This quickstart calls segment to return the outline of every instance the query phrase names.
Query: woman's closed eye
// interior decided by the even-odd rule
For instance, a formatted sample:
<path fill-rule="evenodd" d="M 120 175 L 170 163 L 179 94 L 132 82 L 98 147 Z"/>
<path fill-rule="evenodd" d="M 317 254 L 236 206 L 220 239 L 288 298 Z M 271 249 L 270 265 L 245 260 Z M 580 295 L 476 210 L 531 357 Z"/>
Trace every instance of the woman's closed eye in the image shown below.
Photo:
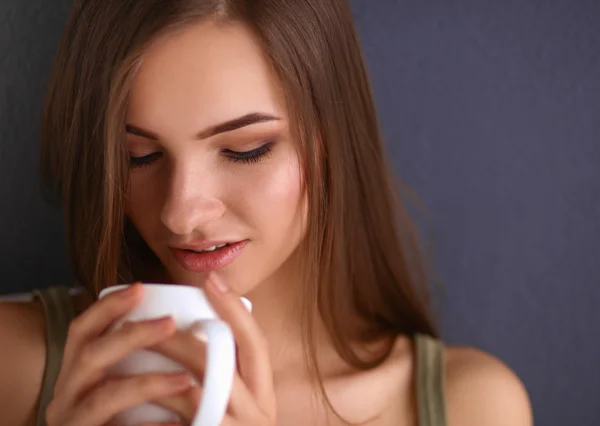
<path fill-rule="evenodd" d="M 263 159 L 271 153 L 273 142 L 267 142 L 255 149 L 247 151 L 235 151 L 227 149 L 221 151 L 228 159 L 236 163 L 240 162 L 245 163 L 256 163 Z"/>
<path fill-rule="evenodd" d="M 273 142 L 267 142 L 257 148 L 246 151 L 236 151 L 228 149 L 222 149 L 221 152 L 228 160 L 237 163 L 257 163 L 268 156 L 271 153 Z M 163 153 L 158 151 L 142 156 L 135 156 L 130 154 L 130 164 L 131 168 L 137 168 L 151 165 L 153 163 L 162 157 Z"/>
<path fill-rule="evenodd" d="M 152 164 L 154 161 L 162 156 L 162 152 L 153 152 L 153 153 L 143 156 L 138 157 L 130 155 L 130 164 L 131 168 L 136 168 L 146 166 Z"/>

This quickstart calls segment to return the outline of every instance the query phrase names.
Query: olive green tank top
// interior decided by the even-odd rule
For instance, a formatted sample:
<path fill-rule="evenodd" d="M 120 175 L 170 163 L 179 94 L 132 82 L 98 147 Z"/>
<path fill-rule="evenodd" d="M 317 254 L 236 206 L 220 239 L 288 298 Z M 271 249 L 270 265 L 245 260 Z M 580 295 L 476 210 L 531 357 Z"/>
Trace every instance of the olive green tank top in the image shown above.
<path fill-rule="evenodd" d="M 54 386 L 61 367 L 63 353 L 69 324 L 75 316 L 75 310 L 67 288 L 59 286 L 33 292 L 34 298 L 40 301 L 44 310 L 46 326 L 46 337 L 47 347 L 46 362 L 40 396 L 39 409 L 37 419 L 37 426 L 46 426 L 44 414 L 47 406 L 52 399 Z M 415 387 L 418 415 L 418 426 L 446 426 L 445 404 L 443 391 L 444 371 L 443 346 L 440 341 L 429 336 L 418 334 L 415 338 L 415 357 L 416 361 L 415 380 Z"/>

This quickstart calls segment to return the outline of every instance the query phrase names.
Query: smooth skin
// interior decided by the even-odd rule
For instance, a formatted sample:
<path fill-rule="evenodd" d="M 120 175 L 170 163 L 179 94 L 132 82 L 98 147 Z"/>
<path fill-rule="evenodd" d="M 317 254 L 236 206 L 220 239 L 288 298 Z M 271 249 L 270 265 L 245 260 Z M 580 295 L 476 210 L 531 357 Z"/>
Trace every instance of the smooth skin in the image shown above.
<path fill-rule="evenodd" d="M 445 351 L 445 392 L 449 425 L 498 426 L 505 425 L 528 426 L 532 424 L 532 416 L 526 392 L 518 379 L 504 364 L 487 354 L 472 348 L 448 347 Z M 12 326 L 0 328 L 1 347 L 13 349 L 0 351 L 0 408 L 5 426 L 34 426 L 45 358 L 44 325 L 42 307 L 34 303 L 0 303 L 0 323 Z M 341 413 L 348 415 L 365 409 L 372 410 L 374 419 L 366 425 L 418 425 L 412 403 L 412 353 L 406 339 L 400 337 L 398 347 L 391 358 L 379 368 L 367 373 L 353 373 L 327 378 L 325 385 Z M 98 419 L 105 419 L 109 412 L 117 412 L 136 405 L 141 401 L 154 401 L 181 414 L 186 420 L 192 417 L 202 390 L 190 386 L 187 378 L 169 380 L 171 376 L 152 375 L 138 381 L 108 382 L 99 377 L 97 383 L 101 384 L 94 394 L 89 393 L 84 400 L 90 405 L 77 409 L 86 416 L 84 424 L 93 426 L 90 417 L 95 411 Z M 115 360 L 140 348 L 153 348 L 179 361 L 197 374 L 202 371 L 202 353 L 195 338 L 185 333 L 174 333 L 174 325 L 168 320 L 151 324 L 144 322 L 133 324 L 118 338 L 114 335 L 102 356 L 93 357 L 93 350 L 87 348 L 88 361 L 99 367 L 107 356 Z M 313 405 L 310 412 L 304 411 L 311 396 L 306 383 L 294 382 L 275 386 L 277 423 L 262 423 L 284 425 L 324 425 L 324 413 Z M 71 325 L 69 339 L 75 341 L 74 336 L 98 333 L 98 323 L 111 323 L 135 306 L 143 289 L 132 287 L 132 291 L 115 292 L 84 311 Z M 231 324 L 237 342 L 244 341 L 240 336 L 255 325 L 245 310 L 235 302 L 237 295 L 231 292 L 216 297 L 208 285 L 207 291 L 216 310 Z M 249 343 L 248 347 L 264 348 L 265 342 L 258 333 L 249 333 L 244 340 L 258 339 L 257 343 Z M 73 416 L 60 425 L 79 424 L 74 414 L 67 414 Z M 235 389 L 239 389 L 239 378 L 245 374 L 240 370 Z M 268 355 L 261 358 L 264 366 L 268 364 Z M 66 399 L 64 395 L 53 404 L 59 404 Z M 84 300 L 75 300 L 81 306 L 88 303 Z M 93 347 L 100 348 L 102 343 L 94 343 Z M 336 394 L 342 388 L 345 395 Z M 367 385 L 371 392 L 363 392 Z M 241 326 L 235 326 L 237 318 Z M 81 348 L 83 358 L 86 350 Z M 81 375 L 89 376 L 84 370 Z M 112 386 L 108 392 L 105 386 Z"/>
<path fill-rule="evenodd" d="M 298 260 L 296 249 L 305 232 L 306 207 L 299 163 L 290 134 L 282 92 L 258 42 L 242 24 L 216 25 L 206 21 L 157 42 L 146 54 L 133 86 L 126 120 L 131 129 L 126 141 L 133 163 L 127 215 L 165 267 L 165 281 L 204 287 L 217 313 L 231 325 L 239 350 L 239 368 L 224 425 L 255 426 L 342 425 L 319 400 L 304 365 L 299 326 L 293 308 L 301 287 L 294 266 Z M 84 299 L 75 300 L 79 313 L 69 329 L 64 361 L 47 418 L 49 426 L 106 426 L 114 414 L 145 401 L 154 401 L 179 413 L 189 421 L 192 417 L 202 390 L 192 386 L 187 375 L 149 375 L 136 378 L 106 377 L 106 368 L 139 348 L 153 349 L 183 364 L 199 380 L 203 372 L 202 344 L 187 333 L 176 332 L 171 319 L 131 324 L 113 335 L 104 332 L 138 302 L 143 288 L 135 286 L 94 303 Z M 417 426 L 413 384 L 415 367 L 412 340 L 400 335 L 391 356 L 378 368 L 361 373 L 344 364 L 321 327 L 318 331 L 319 358 L 326 391 L 335 409 L 347 420 L 370 426 Z M 472 348 L 445 348 L 445 390 L 449 426 L 531 426 L 531 409 L 524 387 L 514 373 L 496 358 Z M 4 426 L 34 426 L 45 361 L 45 326 L 40 303 L 0 303 L 0 410 Z M 169 248 L 202 239 L 249 240 L 236 262 L 211 274 L 190 272 L 177 262 Z M 215 134 L 205 131 L 221 123 L 256 111 L 278 118 Z M 247 162 L 239 161 L 239 153 L 255 152 L 268 145 L 268 154 Z M 251 316 L 239 301 L 241 294 L 254 303 Z"/>
<path fill-rule="evenodd" d="M 189 373 L 166 374 L 150 374 L 131 377 L 107 377 L 104 371 L 136 349 L 147 348 L 157 351 L 184 365 L 200 382 L 203 375 L 204 365 L 204 345 L 189 333 L 175 333 L 175 325 L 170 317 L 136 324 L 128 323 L 116 333 L 104 333 L 112 323 L 135 305 L 142 293 L 142 289 L 138 284 L 112 297 L 115 303 L 98 303 L 73 322 L 65 352 L 62 370 L 56 385 L 56 397 L 49 406 L 47 412 L 47 422 L 49 426 L 105 425 L 115 415 L 124 410 L 149 400 L 157 402 L 180 413 L 188 421 L 192 421 L 200 393 L 197 387 L 192 388 Z M 237 297 L 230 292 L 225 293 L 210 280 L 205 286 L 207 296 L 219 315 L 230 324 L 237 342 L 239 370 L 234 377 L 228 412 L 222 422 L 222 426 L 245 425 L 276 425 L 276 407 L 267 346 L 256 323 Z M 187 390 L 187 395 L 169 399 L 164 398 Z"/>

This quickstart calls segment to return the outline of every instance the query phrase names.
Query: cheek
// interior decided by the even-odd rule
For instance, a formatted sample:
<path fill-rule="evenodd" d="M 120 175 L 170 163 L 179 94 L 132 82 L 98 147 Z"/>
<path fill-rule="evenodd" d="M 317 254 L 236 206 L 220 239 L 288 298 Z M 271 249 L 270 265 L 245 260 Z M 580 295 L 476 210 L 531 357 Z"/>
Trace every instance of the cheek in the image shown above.
<path fill-rule="evenodd" d="M 126 206 L 126 214 L 141 233 L 145 233 L 143 228 L 146 223 L 152 222 L 154 217 L 160 208 L 162 197 L 162 191 L 160 183 L 160 179 L 154 179 L 137 175 L 133 172 L 131 179 Z"/>
<path fill-rule="evenodd" d="M 265 201 L 271 200 L 273 203 L 272 207 L 280 206 L 283 209 L 287 209 L 294 210 L 299 201 L 301 185 L 297 159 L 292 157 L 281 163 L 263 183 L 261 194 Z"/>
<path fill-rule="evenodd" d="M 272 239 L 278 235 L 290 236 L 303 226 L 303 187 L 299 161 L 291 143 L 280 147 L 279 151 L 274 153 L 262 163 L 243 165 L 238 164 L 234 165 L 226 164 L 212 170 L 214 179 L 209 179 L 216 185 L 206 189 L 225 204 L 227 214 L 215 228 L 244 228 L 248 226 L 264 236 L 273 235 Z M 160 218 L 162 205 L 168 195 L 166 185 L 168 177 L 158 170 L 143 171 L 132 174 L 126 212 L 130 219 L 145 239 L 151 238 L 162 228 Z"/>
<path fill-rule="evenodd" d="M 236 214 L 258 226 L 267 227 L 278 233 L 286 230 L 282 228 L 293 226 L 297 219 L 301 205 L 302 189 L 301 174 L 298 159 L 294 151 L 268 159 L 266 165 L 258 167 L 243 180 L 243 190 L 240 191 L 239 182 L 235 191 L 241 195 L 242 203 L 237 203 Z"/>

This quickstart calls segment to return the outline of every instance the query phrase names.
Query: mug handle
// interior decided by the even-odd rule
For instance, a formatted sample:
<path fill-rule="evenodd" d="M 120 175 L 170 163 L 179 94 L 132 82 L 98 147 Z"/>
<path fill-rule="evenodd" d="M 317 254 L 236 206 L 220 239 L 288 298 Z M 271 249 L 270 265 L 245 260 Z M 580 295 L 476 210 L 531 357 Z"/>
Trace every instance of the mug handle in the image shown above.
<path fill-rule="evenodd" d="M 196 322 L 193 328 L 206 336 L 206 365 L 203 383 L 202 398 L 191 426 L 217 426 L 221 423 L 227 408 L 232 388 L 236 364 L 235 342 L 232 331 L 227 323 L 218 319 L 209 319 Z"/>

